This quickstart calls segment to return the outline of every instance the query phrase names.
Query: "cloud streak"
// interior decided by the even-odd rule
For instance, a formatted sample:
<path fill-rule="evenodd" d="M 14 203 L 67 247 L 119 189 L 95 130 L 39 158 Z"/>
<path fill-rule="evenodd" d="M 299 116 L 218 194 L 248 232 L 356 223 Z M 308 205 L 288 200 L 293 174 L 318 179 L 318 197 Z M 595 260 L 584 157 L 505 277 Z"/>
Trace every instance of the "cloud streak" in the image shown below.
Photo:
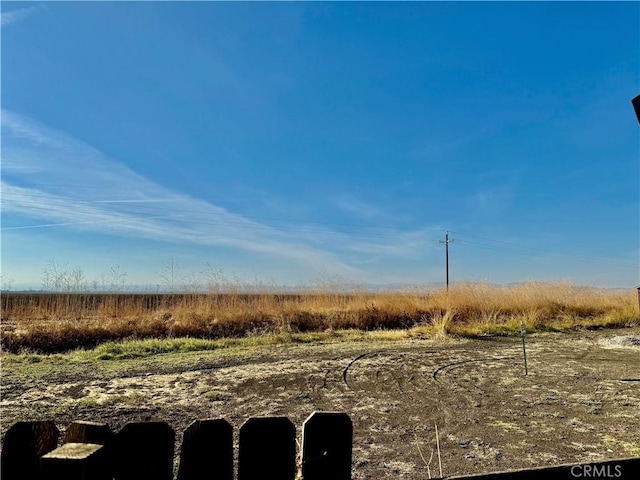
<path fill-rule="evenodd" d="M 3 213 L 39 220 L 39 224 L 3 224 L 3 230 L 12 230 L 60 226 L 82 231 L 207 246 L 221 246 L 273 256 L 307 268 L 324 268 L 338 274 L 358 278 L 366 277 L 366 272 L 354 266 L 382 257 L 409 257 L 419 251 L 429 233 L 425 230 L 401 234 L 389 231 L 374 240 L 363 240 L 357 235 L 304 225 L 274 227 L 231 212 L 224 208 L 171 190 L 153 182 L 88 145 L 13 112 L 2 110 L 3 159 L 2 208 Z"/>
<path fill-rule="evenodd" d="M 387 217 L 386 213 L 381 209 L 376 206 L 361 200 L 350 194 L 344 194 L 334 199 L 334 203 L 342 210 L 363 219 L 368 220 L 375 218 L 383 218 Z"/>
<path fill-rule="evenodd" d="M 4 27 L 24 19 L 31 15 L 37 11 L 43 8 L 42 6 L 32 6 L 8 12 L 1 13 L 0 19 L 1 17 L 0 24 L 3 28 Z"/>

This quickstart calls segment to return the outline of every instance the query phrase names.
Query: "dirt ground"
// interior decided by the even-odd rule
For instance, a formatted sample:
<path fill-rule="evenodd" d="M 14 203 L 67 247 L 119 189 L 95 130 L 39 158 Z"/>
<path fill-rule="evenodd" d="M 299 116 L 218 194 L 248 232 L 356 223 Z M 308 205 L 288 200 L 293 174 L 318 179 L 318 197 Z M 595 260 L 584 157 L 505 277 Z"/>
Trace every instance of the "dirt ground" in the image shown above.
<path fill-rule="evenodd" d="M 521 338 L 489 337 L 483 339 L 439 341 L 417 340 L 387 343 L 353 343 L 267 347 L 247 353 L 201 352 L 159 355 L 139 360 L 62 364 L 42 362 L 27 369 L 3 366 L 1 380 L 2 435 L 17 420 L 53 418 L 61 429 L 74 420 L 103 421 L 116 430 L 129 421 L 162 420 L 171 423 L 181 442 L 181 432 L 195 419 L 224 417 L 234 426 L 236 439 L 239 426 L 251 416 L 288 416 L 298 428 L 312 411 L 346 411 L 354 422 L 353 479 L 425 479 L 438 474 L 434 424 L 438 426 L 444 476 L 640 456 L 640 328 L 541 334 L 527 337 L 528 373 L 525 377 Z"/>

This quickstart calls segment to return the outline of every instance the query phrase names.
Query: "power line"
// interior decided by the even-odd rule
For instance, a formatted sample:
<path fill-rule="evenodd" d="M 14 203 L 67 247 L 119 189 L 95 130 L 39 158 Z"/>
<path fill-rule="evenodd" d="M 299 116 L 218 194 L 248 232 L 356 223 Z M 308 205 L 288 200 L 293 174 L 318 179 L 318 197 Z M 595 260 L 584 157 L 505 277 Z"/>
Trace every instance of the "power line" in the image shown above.
<path fill-rule="evenodd" d="M 544 258 L 554 260 L 562 259 L 586 262 L 605 263 L 603 264 L 612 265 L 630 268 L 638 268 L 638 264 L 631 264 L 604 258 L 582 257 L 546 251 L 528 247 L 507 247 L 500 245 L 489 245 L 470 241 L 458 238 L 459 243 L 462 245 L 508 254 L 514 254 L 537 258 Z"/>

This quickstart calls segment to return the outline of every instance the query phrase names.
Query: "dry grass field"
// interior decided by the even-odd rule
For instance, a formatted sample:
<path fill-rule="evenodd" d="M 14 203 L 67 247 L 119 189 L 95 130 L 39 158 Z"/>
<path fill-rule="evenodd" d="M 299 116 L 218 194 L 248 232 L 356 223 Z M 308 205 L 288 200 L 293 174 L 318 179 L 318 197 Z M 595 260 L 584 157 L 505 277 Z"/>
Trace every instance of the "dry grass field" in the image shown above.
<path fill-rule="evenodd" d="M 314 410 L 347 412 L 354 423 L 353 479 L 424 479 L 436 474 L 434 425 L 438 425 L 443 469 L 445 476 L 637 456 L 640 451 L 638 373 L 639 369 L 640 327 L 637 292 L 578 287 L 568 284 L 530 283 L 512 286 L 456 285 L 448 291 L 400 291 L 387 293 L 316 291 L 299 294 L 179 294 L 5 293 L 2 297 L 2 368 L 0 372 L 0 438 L 15 421 L 54 419 L 61 429 L 76 419 L 103 422 L 115 430 L 132 421 L 165 420 L 180 434 L 194 419 L 226 418 L 236 430 L 250 416 L 287 416 L 298 426 Z M 527 327 L 528 375 L 524 375 L 520 333 L 521 322 Z"/>
<path fill-rule="evenodd" d="M 406 290 L 383 293 L 356 291 L 347 293 L 320 289 L 299 294 L 253 293 L 171 294 L 83 293 L 3 293 L 2 298 L 1 346 L 3 351 L 14 353 L 25 351 L 51 353 L 94 347 L 103 343 L 125 340 L 190 338 L 210 339 L 269 336 L 286 340 L 288 335 L 315 332 L 333 332 L 347 329 L 366 330 L 397 330 L 400 337 L 432 338 L 448 334 L 467 337 L 487 335 L 510 335 L 519 333 L 521 323 L 525 324 L 528 332 L 559 331 L 576 328 L 619 327 L 638 325 L 638 302 L 635 290 L 623 291 L 580 287 L 565 283 L 530 283 L 504 287 L 476 284 L 458 284 L 447 291 L 443 289 L 435 291 Z"/>
<path fill-rule="evenodd" d="M 524 375 L 521 341 L 519 337 L 495 336 L 476 338 L 394 338 L 396 331 L 341 331 L 326 339 L 320 334 L 274 334 L 257 337 L 266 342 L 257 346 L 251 337 L 226 340 L 143 340 L 99 345 L 98 349 L 57 354 L 3 354 L 0 376 L 0 438 L 14 422 L 24 420 L 54 420 L 62 431 L 74 420 L 102 421 L 118 432 L 127 422 L 167 421 L 177 433 L 175 467 L 183 432 L 195 419 L 224 418 L 235 428 L 234 449 L 238 448 L 238 429 L 251 416 L 287 416 L 299 429 L 306 417 L 314 410 L 347 412 L 354 424 L 352 479 L 357 480 L 422 480 L 438 476 L 439 466 L 434 427 L 438 426 L 444 477 L 511 469 L 616 459 L 640 455 L 640 327 L 531 334 L 527 339 L 528 375 Z M 194 351 L 165 351 L 170 344 L 185 345 L 191 342 L 220 348 Z M 269 340 L 316 337 L 320 342 L 267 344 Z"/>

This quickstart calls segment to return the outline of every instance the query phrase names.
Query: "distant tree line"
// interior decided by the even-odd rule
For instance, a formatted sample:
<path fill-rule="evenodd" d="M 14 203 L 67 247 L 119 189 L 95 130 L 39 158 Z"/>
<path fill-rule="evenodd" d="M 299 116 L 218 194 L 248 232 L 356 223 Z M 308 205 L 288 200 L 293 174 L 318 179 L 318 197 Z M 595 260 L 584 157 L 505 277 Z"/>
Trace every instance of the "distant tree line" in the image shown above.
<path fill-rule="evenodd" d="M 228 275 L 206 262 L 204 270 L 183 273 L 180 265 L 172 256 L 168 261 L 164 262 L 161 269 L 157 274 L 159 281 L 156 285 L 141 288 L 147 292 L 153 290 L 164 293 L 243 293 L 273 291 L 283 288 L 273 281 L 269 283 L 261 281 L 255 276 L 251 278 L 244 278 L 234 273 Z M 108 272 L 102 273 L 95 279 L 88 278 L 81 267 L 71 268 L 66 264 L 51 258 L 46 264 L 42 271 L 41 282 L 41 290 L 51 292 L 112 292 L 139 291 L 140 287 L 127 284 L 128 274 L 118 265 L 110 268 Z M 3 279 L 2 291 L 10 291 L 14 279 Z"/>
<path fill-rule="evenodd" d="M 86 277 L 83 270 L 79 267 L 70 270 L 67 264 L 62 264 L 54 260 L 49 260 L 43 270 L 41 284 L 44 291 L 67 292 L 83 292 L 92 291 L 97 292 L 101 291 L 114 292 L 122 291 L 125 289 L 127 274 L 126 272 L 122 272 L 119 265 L 111 268 L 108 273 L 102 273 L 97 279 L 91 280 Z"/>

